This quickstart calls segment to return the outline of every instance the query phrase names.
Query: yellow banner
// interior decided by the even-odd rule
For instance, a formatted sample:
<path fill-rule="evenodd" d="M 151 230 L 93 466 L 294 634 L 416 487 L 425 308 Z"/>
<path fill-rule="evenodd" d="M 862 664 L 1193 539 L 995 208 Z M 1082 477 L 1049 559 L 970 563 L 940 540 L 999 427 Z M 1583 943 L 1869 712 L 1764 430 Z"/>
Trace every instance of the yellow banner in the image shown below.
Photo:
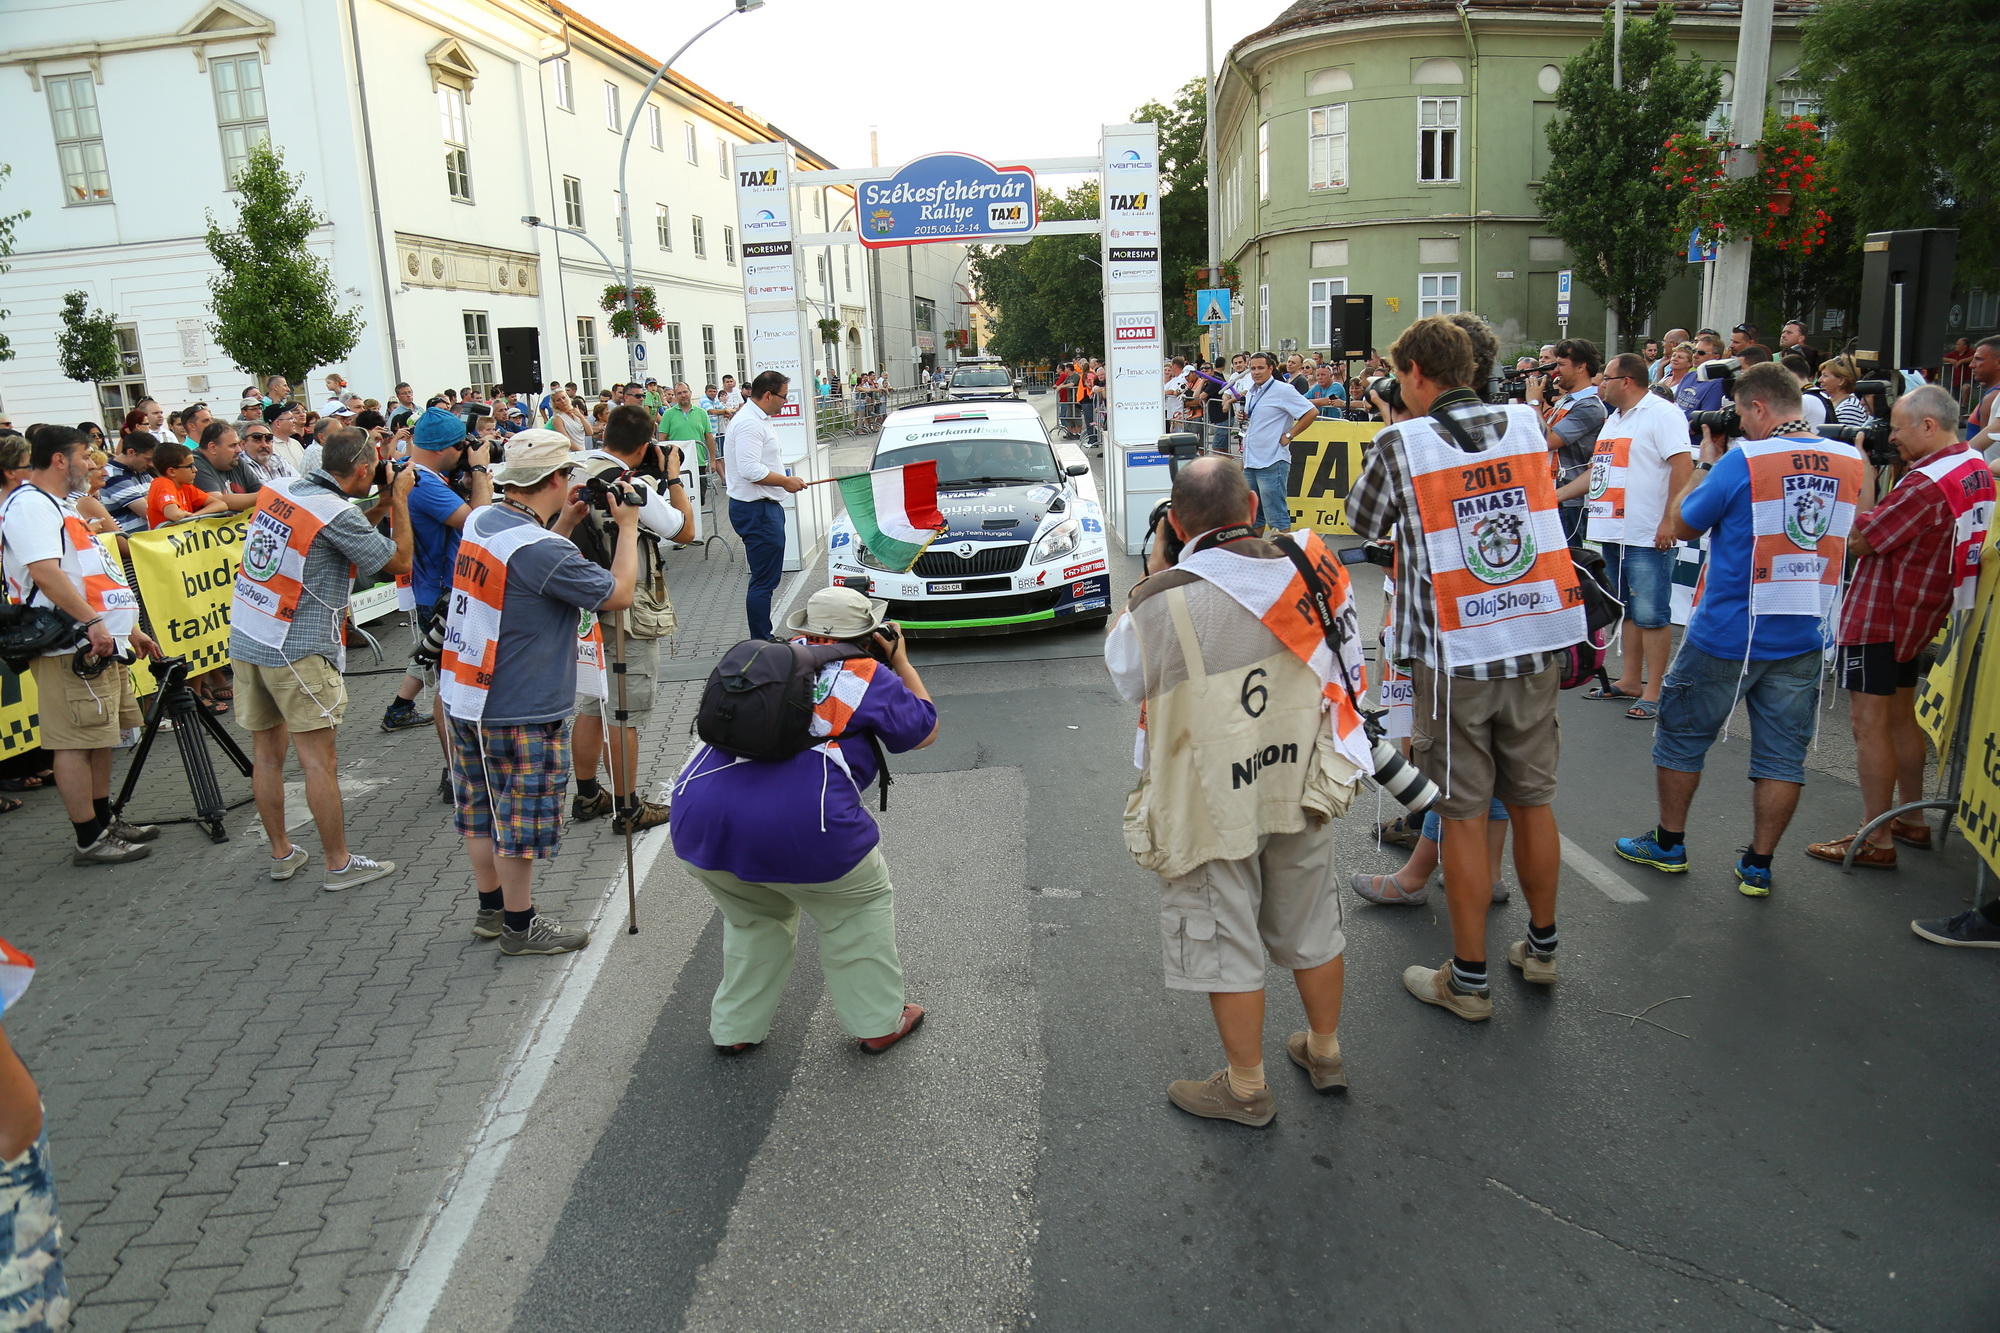
<path fill-rule="evenodd" d="M 1381 422 L 1356 422 L 1324 417 L 1294 437 L 1291 446 L 1292 462 L 1287 486 L 1293 524 L 1311 527 L 1323 534 L 1354 535 L 1346 520 L 1346 498 L 1363 465 L 1364 445 L 1383 427 Z"/>
<path fill-rule="evenodd" d="M 166 655 L 188 657 L 192 676 L 225 665 L 229 657 L 229 619 L 233 585 L 249 511 L 197 520 L 133 535 L 128 538 L 132 564 L 152 631 Z"/>
<path fill-rule="evenodd" d="M 1980 659 L 1977 677 L 1971 684 L 1971 725 L 1960 790 L 1958 820 L 1963 833 L 1995 871 L 2000 873 L 2000 738 L 2000 652 L 2000 636 L 1989 635 Z"/>
<path fill-rule="evenodd" d="M 0 662 L 0 758 L 6 758 L 36 747 L 39 743 L 36 687 L 31 676 L 17 674 Z"/>
<path fill-rule="evenodd" d="M 1952 616 L 1947 622 L 1936 663 L 1919 684 L 1916 699 L 1917 720 L 1938 752 L 1938 766 L 1942 772 L 1949 760 L 1961 703 L 1972 683 L 1967 678 L 1972 645 L 1976 644 L 2000 583 L 2000 528 L 1995 528 L 1982 552 L 1982 567 L 1972 608 Z M 1993 645 L 1989 645 L 1986 656 L 1997 656 Z M 1974 729 L 1975 742 L 1980 733 Z"/>

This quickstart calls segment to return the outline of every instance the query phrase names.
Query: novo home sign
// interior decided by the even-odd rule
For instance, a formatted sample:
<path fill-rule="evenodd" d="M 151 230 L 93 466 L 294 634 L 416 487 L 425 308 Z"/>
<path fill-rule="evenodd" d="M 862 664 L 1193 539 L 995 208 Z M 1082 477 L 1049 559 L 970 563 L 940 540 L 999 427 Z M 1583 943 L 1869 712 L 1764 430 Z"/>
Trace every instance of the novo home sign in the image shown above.
<path fill-rule="evenodd" d="M 858 188 L 857 223 L 861 244 L 873 248 L 940 242 L 968 241 L 1033 232 L 1038 220 L 1034 173 L 1026 167 L 997 167 L 969 154 L 940 152 L 910 162 L 888 179 L 862 182 Z"/>

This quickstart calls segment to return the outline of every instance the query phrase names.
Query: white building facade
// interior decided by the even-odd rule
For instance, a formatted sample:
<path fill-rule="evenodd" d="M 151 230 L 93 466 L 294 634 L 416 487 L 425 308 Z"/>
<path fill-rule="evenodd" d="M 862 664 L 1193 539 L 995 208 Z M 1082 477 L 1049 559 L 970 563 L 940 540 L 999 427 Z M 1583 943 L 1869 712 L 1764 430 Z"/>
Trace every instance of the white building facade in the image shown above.
<path fill-rule="evenodd" d="M 144 392 L 172 409 L 200 400 L 230 405 L 252 379 L 209 338 L 207 217 L 234 226 L 233 172 L 258 140 L 274 142 L 327 222 L 309 242 L 368 325 L 345 361 L 313 372 L 339 371 L 364 395 L 385 399 L 405 380 L 419 395 L 500 381 L 502 330 L 538 330 L 541 380 L 574 381 L 587 392 L 626 379 L 626 344 L 610 335 L 602 300 L 622 261 L 617 186 L 621 135 L 657 60 L 553 0 L 138 0 L 59 6 L 0 0 L 0 122 L 12 127 L 0 156 L 14 171 L 0 188 L 0 215 L 26 209 L 0 293 L 16 358 L 0 364 L 0 404 L 17 424 L 108 417 Z M 654 287 L 665 328 L 645 335 L 645 374 L 702 388 L 748 364 L 731 161 L 738 144 L 785 140 L 775 128 L 699 86 L 670 74 L 641 109 L 627 168 L 635 282 Z M 126 376 L 97 390 L 65 379 L 56 367 L 55 338 L 63 293 L 80 289 L 119 322 Z M 875 368 L 867 275 L 834 258 L 823 297 L 841 326 L 842 370 Z M 831 166 L 793 142 L 799 168 Z"/>

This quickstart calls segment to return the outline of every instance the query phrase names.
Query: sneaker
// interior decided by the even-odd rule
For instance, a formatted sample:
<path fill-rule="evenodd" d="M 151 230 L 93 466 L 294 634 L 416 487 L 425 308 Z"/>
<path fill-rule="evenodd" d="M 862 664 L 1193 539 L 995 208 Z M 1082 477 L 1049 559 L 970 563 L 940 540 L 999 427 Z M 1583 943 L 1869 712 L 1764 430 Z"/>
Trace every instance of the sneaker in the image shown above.
<path fill-rule="evenodd" d="M 1344 1063 L 1340 1053 L 1325 1059 L 1310 1054 L 1307 1031 L 1299 1031 L 1287 1038 L 1286 1049 L 1293 1062 L 1310 1074 L 1313 1087 L 1319 1091 L 1345 1091 L 1349 1085 L 1344 1070 Z"/>
<path fill-rule="evenodd" d="M 270 879 L 281 882 L 289 880 L 302 869 L 308 858 L 305 850 L 295 844 L 284 858 L 268 858 Z"/>
<path fill-rule="evenodd" d="M 580 950 L 589 943 L 589 930 L 565 931 L 560 921 L 544 916 L 537 912 L 525 930 L 515 931 L 502 925 L 500 936 L 500 951 L 508 955 L 550 955 Z"/>
<path fill-rule="evenodd" d="M 480 939 L 495 939 L 500 937 L 504 928 L 504 909 L 489 909 L 479 908 L 476 913 L 471 932 Z"/>
<path fill-rule="evenodd" d="M 1550 985 L 1558 981 L 1555 953 L 1535 950 L 1527 939 L 1518 939 L 1510 946 L 1507 956 L 1509 963 L 1522 971 L 1524 980 L 1533 984 Z"/>
<path fill-rule="evenodd" d="M 614 818 L 614 828 L 620 835 L 639 832 L 668 823 L 670 816 L 670 806 L 663 804 L 655 803 L 639 797 L 637 806 L 620 810 Z"/>
<path fill-rule="evenodd" d="M 72 855 L 72 863 L 79 866 L 121 864 L 143 859 L 150 855 L 151 848 L 126 842 L 117 837 L 107 828 L 88 848 L 74 848 Z"/>
<path fill-rule="evenodd" d="M 1258 1090 L 1248 1098 L 1238 1098 L 1229 1085 L 1227 1067 L 1205 1080 L 1178 1080 L 1169 1084 L 1168 1095 L 1171 1102 L 1182 1110 L 1199 1117 L 1230 1120 L 1253 1127 L 1262 1127 L 1269 1124 L 1275 1116 L 1275 1101 L 1268 1087 Z"/>
<path fill-rule="evenodd" d="M 382 731 L 389 732 L 431 726 L 433 722 L 432 714 L 418 712 L 413 700 L 396 699 L 387 707 L 381 721 Z"/>
<path fill-rule="evenodd" d="M 611 813 L 614 807 L 614 799 L 610 791 L 600 786 L 596 795 L 588 796 L 580 792 L 573 797 L 570 813 L 572 822 L 579 823 L 587 822 Z"/>
<path fill-rule="evenodd" d="M 114 814 L 108 826 L 108 831 L 122 841 L 133 844 L 140 844 L 155 841 L 161 834 L 160 826 L 133 824 Z"/>
<path fill-rule="evenodd" d="M 1913 920 L 1910 924 L 1914 934 L 1938 944 L 1957 947 L 2000 948 L 2000 926 L 1994 926 L 1978 909 L 1968 909 L 1950 918 L 1929 920 Z"/>
<path fill-rule="evenodd" d="M 892 1032 L 879 1037 L 857 1039 L 857 1045 L 863 1054 L 882 1054 L 921 1026 L 927 1013 L 922 1006 L 907 1002 L 903 1007 L 898 1027 Z"/>
<path fill-rule="evenodd" d="M 343 890 L 384 877 L 394 872 L 396 865 L 391 861 L 376 861 L 357 853 L 350 853 L 347 865 L 339 871 L 327 871 L 323 889 L 330 891 Z"/>
<path fill-rule="evenodd" d="M 1617 839 L 1615 845 L 1616 853 L 1625 860 L 1644 865 L 1669 873 L 1685 873 L 1689 866 L 1685 842 L 1671 850 L 1663 848 L 1656 839 L 1657 828 L 1634 837 Z"/>
<path fill-rule="evenodd" d="M 1756 897 L 1770 896 L 1773 885 L 1773 874 L 1771 868 L 1761 868 L 1748 866 L 1741 857 L 1750 849 L 1741 849 L 1734 871 L 1740 892 L 1745 896 Z"/>
<path fill-rule="evenodd" d="M 1404 984 L 1411 994 L 1426 1003 L 1443 1007 L 1469 1021 L 1486 1021 L 1493 1015 L 1489 988 L 1470 990 L 1461 988 L 1454 978 L 1452 965 L 1448 962 L 1437 970 L 1414 965 L 1404 970 L 1403 977 Z"/>

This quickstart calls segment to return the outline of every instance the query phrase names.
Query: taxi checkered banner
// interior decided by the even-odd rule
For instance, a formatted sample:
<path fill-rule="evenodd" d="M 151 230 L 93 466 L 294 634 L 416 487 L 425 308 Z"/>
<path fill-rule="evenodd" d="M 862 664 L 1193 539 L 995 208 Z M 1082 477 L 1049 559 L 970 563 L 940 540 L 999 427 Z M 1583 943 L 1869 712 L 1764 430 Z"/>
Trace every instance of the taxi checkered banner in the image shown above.
<path fill-rule="evenodd" d="M 245 511 L 196 520 L 129 536 L 128 541 L 132 565 L 149 624 L 165 655 L 188 657 L 191 676 L 223 666 L 229 661 L 230 614 L 234 582 L 250 512 Z"/>
<path fill-rule="evenodd" d="M 1311 426 L 1292 437 L 1288 497 L 1293 526 L 1311 527 L 1322 535 L 1355 535 L 1346 518 L 1346 499 L 1361 470 L 1364 459 L 1364 445 L 1383 427 L 1381 422 L 1350 422 L 1338 416 L 1323 416 Z"/>
<path fill-rule="evenodd" d="M 38 744 L 38 713 L 35 687 L 31 677 L 17 674 L 0 662 L 0 759 L 9 758 L 18 753 L 35 748 Z"/>
<path fill-rule="evenodd" d="M 1971 683 L 1970 700 L 1964 705 L 1972 709 L 1967 751 L 1960 788 L 1958 818 L 1963 832 L 1991 868 L 2000 873 L 2000 647 L 1999 636 L 1989 633 L 1985 646 L 1978 655 L 1977 676 Z M 1973 615 L 1989 605 L 1992 588 L 1987 577 L 1993 571 L 1994 549 L 1989 545 L 1981 580 L 1982 599 L 1974 605 Z"/>
<path fill-rule="evenodd" d="M 1985 693 L 1986 671 L 1982 665 L 1979 683 L 1967 680 L 1973 648 L 1990 618 L 1989 609 L 2000 586 L 2000 528 L 1995 528 L 1982 553 L 1980 576 L 1971 607 L 1948 618 L 1936 663 L 1919 684 L 1916 699 L 1917 720 L 1937 750 L 1940 771 L 1949 763 L 1961 705 L 1969 688 Z M 2000 658 L 2000 650 L 1990 641 L 1982 656 L 1988 661 Z M 1975 718 L 1972 741 L 1976 747 L 1982 734 Z M 1980 755 L 1967 755 L 1968 765 L 1978 764 Z"/>

